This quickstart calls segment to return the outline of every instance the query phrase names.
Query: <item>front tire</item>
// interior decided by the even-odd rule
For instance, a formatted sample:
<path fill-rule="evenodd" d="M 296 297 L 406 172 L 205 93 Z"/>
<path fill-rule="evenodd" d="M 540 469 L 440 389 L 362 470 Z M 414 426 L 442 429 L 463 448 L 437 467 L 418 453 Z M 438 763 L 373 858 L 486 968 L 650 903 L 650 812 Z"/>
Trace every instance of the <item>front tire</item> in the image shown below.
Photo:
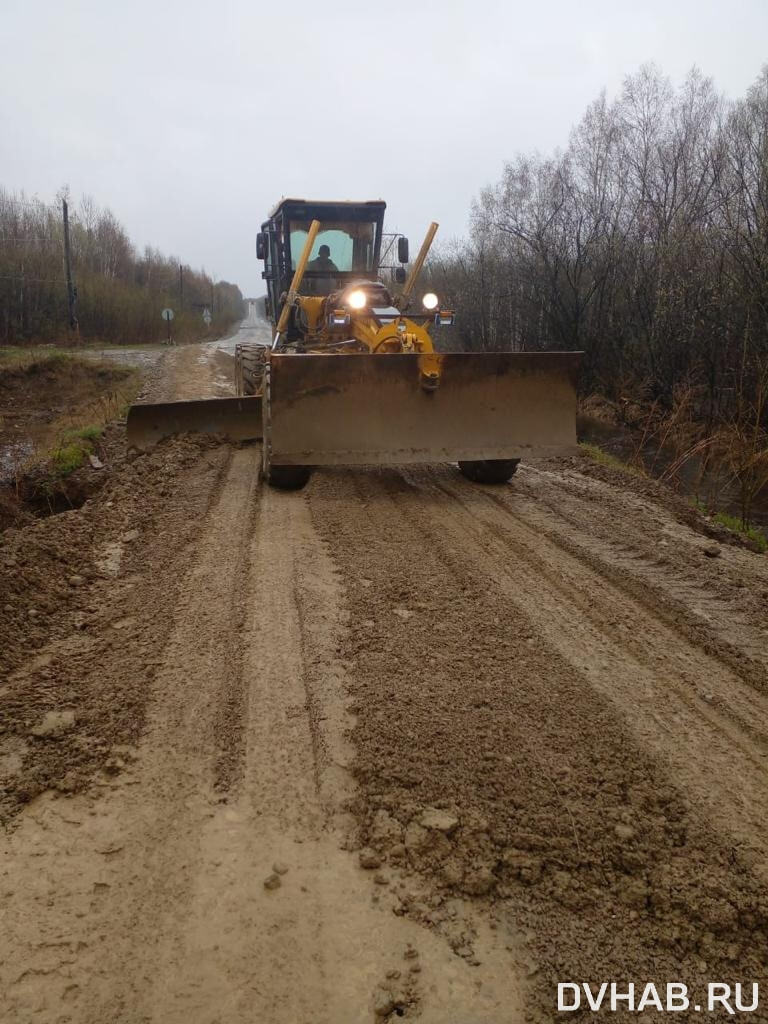
<path fill-rule="evenodd" d="M 468 479 L 476 483 L 493 484 L 502 484 L 508 482 L 515 473 L 521 459 L 512 459 L 510 460 L 493 460 L 459 461 L 458 465 L 461 473 Z"/>
<path fill-rule="evenodd" d="M 267 482 L 271 487 L 282 490 L 299 490 L 306 485 L 311 475 L 311 467 L 288 465 L 271 465 L 267 471 Z"/>

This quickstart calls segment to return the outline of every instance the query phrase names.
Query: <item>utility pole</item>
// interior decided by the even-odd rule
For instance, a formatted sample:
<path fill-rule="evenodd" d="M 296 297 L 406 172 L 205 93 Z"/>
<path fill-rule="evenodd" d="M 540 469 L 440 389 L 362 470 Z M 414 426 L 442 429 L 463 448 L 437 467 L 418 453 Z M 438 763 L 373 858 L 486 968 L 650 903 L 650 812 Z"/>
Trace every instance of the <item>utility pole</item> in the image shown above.
<path fill-rule="evenodd" d="M 179 309 L 181 313 L 183 310 L 183 266 L 179 263 Z"/>
<path fill-rule="evenodd" d="M 79 330 L 79 326 L 75 310 L 76 298 L 76 290 L 73 284 L 71 262 L 71 251 L 68 212 L 68 205 L 66 199 L 62 198 L 65 267 L 68 299 L 69 323 L 70 329 L 77 332 Z"/>

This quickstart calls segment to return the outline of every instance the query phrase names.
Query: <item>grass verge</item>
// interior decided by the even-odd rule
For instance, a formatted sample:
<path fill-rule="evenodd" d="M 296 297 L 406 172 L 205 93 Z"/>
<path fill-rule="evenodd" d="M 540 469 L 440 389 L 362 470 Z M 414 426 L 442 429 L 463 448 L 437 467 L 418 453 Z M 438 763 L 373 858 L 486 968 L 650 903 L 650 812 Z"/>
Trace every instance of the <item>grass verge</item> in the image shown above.
<path fill-rule="evenodd" d="M 740 517 L 732 515 L 726 512 L 712 512 L 700 498 L 695 496 L 690 498 L 690 502 L 697 511 L 737 535 L 748 543 L 751 548 L 761 553 L 768 553 L 768 536 L 761 527 L 746 525 Z"/>
<path fill-rule="evenodd" d="M 585 442 L 579 442 L 579 446 L 581 450 L 587 457 L 600 464 L 611 468 L 628 475 L 644 478 L 648 478 L 648 475 L 642 467 L 624 461 L 601 448 L 597 445 Z"/>
<path fill-rule="evenodd" d="M 72 362 L 73 354 L 69 352 L 40 347 L 12 347 L 0 347 L 0 370 L 9 371 L 26 371 L 35 368 L 44 369 L 49 368 L 54 369 L 62 367 Z"/>
<path fill-rule="evenodd" d="M 713 513 L 712 519 L 716 522 L 749 541 L 758 552 L 763 553 L 768 552 L 768 537 L 760 527 L 748 526 L 739 518 L 724 512 Z"/>
<path fill-rule="evenodd" d="M 5 348 L 0 351 L 0 398 L 12 412 L 7 425 L 0 423 L 0 443 L 13 443 L 19 439 L 32 443 L 31 451 L 15 468 L 16 477 L 30 475 L 49 477 L 53 483 L 70 475 L 86 463 L 89 455 L 96 453 L 106 424 L 121 419 L 141 388 L 142 374 L 133 368 L 61 352 Z"/>
<path fill-rule="evenodd" d="M 53 449 L 50 454 L 50 461 L 53 474 L 60 479 L 67 476 L 84 465 L 88 456 L 95 453 L 96 443 L 104 432 L 104 426 L 92 424 L 80 428 L 66 430 L 62 436 L 59 446 Z"/>

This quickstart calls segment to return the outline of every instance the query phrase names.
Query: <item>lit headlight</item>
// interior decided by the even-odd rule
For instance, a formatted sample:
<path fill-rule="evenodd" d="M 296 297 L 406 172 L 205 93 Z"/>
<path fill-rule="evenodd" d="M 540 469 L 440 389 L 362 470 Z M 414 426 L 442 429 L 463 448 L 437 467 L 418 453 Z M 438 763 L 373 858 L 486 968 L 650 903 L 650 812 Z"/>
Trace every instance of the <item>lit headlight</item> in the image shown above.
<path fill-rule="evenodd" d="M 435 293 L 426 293 L 423 297 L 422 301 L 424 308 L 431 311 L 437 308 L 439 299 Z"/>
<path fill-rule="evenodd" d="M 359 310 L 365 307 L 367 300 L 366 293 L 361 289 L 355 289 L 346 296 L 346 303 L 352 310 Z"/>

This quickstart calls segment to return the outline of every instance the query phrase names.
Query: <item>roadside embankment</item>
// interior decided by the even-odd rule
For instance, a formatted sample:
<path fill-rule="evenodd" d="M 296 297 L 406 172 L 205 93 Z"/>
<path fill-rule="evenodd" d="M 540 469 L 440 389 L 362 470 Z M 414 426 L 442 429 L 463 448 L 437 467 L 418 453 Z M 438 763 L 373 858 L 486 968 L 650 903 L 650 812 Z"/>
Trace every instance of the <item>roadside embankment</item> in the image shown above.
<path fill-rule="evenodd" d="M 125 409 L 141 388 L 141 376 L 133 367 L 55 352 L 25 354 L 16 350 L 0 354 L 0 529 L 29 521 L 31 517 L 78 506 L 103 483 L 104 458 L 110 446 L 107 425 L 121 418 Z"/>

